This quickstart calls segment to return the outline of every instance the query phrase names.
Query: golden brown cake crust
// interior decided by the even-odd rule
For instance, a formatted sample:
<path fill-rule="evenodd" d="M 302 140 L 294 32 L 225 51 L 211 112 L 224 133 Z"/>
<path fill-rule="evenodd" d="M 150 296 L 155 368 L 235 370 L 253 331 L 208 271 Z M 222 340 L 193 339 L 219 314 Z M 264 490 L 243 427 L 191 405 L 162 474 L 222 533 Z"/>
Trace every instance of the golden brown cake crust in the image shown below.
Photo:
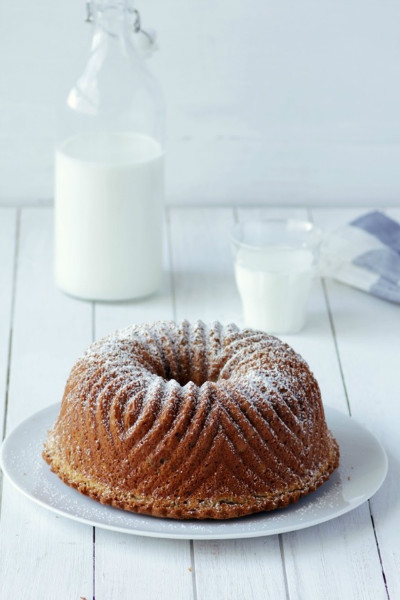
<path fill-rule="evenodd" d="M 93 344 L 73 368 L 67 382 L 59 416 L 46 441 L 43 455 L 53 471 L 66 483 L 99 502 L 135 512 L 179 519 L 225 519 L 286 506 L 319 487 L 339 465 L 339 448 L 326 426 L 319 387 L 306 362 L 288 346 L 273 336 L 248 329 L 240 331 L 235 325 L 174 323 L 166 321 L 125 329 Z"/>

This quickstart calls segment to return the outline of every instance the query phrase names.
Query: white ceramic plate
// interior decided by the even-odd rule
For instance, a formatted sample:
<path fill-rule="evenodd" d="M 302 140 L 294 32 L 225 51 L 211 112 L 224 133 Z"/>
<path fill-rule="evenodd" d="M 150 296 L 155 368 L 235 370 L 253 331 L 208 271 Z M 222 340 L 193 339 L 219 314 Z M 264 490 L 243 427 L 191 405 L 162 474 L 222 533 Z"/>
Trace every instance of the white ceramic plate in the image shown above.
<path fill-rule="evenodd" d="M 218 539 L 258 537 L 296 530 L 319 524 L 344 514 L 357 507 L 371 497 L 383 483 L 387 470 L 387 459 L 384 449 L 371 433 L 347 416 L 333 409 L 326 408 L 327 422 L 339 444 L 341 453 L 340 467 L 322 487 L 288 508 L 225 521 L 180 521 L 138 515 L 100 504 L 64 484 L 50 469 L 41 456 L 42 447 L 48 430 L 53 424 L 59 411 L 59 404 L 49 407 L 31 416 L 14 430 L 3 443 L 1 454 L 1 466 L 5 474 L 21 493 L 42 506 L 65 517 L 94 526 L 126 533 L 154 537 L 182 539 Z"/>

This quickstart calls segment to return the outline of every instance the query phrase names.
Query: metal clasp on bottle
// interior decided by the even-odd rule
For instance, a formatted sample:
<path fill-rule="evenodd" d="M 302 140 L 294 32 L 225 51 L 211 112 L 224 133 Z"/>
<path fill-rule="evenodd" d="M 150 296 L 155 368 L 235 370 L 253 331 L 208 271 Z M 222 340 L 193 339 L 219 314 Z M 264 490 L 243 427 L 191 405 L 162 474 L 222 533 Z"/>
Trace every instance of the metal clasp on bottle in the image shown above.
<path fill-rule="evenodd" d="M 140 52 L 145 56 L 151 55 L 153 51 L 157 49 L 156 40 L 156 34 L 154 30 L 142 30 L 140 12 L 131 5 L 128 9 L 129 14 L 133 15 L 133 20 L 132 29 L 134 34 L 138 36 L 138 43 L 137 45 Z M 85 22 L 90 23 L 94 23 L 94 13 L 92 7 L 92 0 L 86 0 L 86 15 Z"/>

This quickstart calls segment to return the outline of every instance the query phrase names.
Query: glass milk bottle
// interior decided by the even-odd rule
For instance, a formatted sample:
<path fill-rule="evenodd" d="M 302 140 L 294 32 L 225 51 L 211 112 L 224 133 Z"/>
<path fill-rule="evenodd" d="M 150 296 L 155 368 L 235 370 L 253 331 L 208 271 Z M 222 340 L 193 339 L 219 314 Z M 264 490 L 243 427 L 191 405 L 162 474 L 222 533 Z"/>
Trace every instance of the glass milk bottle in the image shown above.
<path fill-rule="evenodd" d="M 56 150 L 55 183 L 55 270 L 56 284 L 62 291 L 82 299 L 113 301 L 144 297 L 156 291 L 161 280 L 162 223 L 164 184 L 163 169 L 163 101 L 158 85 L 145 66 L 142 54 L 136 49 L 134 29 L 138 30 L 138 13 L 130 7 L 127 0 L 94 0 L 90 5 L 90 19 L 94 24 L 92 43 L 86 67 L 68 95 L 60 126 L 61 132 Z"/>

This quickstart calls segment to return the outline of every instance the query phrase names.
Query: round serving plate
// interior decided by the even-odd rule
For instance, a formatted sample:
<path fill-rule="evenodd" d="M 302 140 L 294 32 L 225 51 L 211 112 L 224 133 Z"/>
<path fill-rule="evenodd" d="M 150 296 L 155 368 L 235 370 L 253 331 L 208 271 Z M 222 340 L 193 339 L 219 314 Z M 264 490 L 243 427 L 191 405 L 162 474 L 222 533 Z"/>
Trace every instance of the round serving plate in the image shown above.
<path fill-rule="evenodd" d="M 57 404 L 48 407 L 29 417 L 8 435 L 1 448 L 1 466 L 4 473 L 20 492 L 43 507 L 65 517 L 90 525 L 125 533 L 153 537 L 181 539 L 222 539 L 259 537 L 297 530 L 322 523 L 351 511 L 370 498 L 381 487 L 387 472 L 387 458 L 384 449 L 375 437 L 361 425 L 346 415 L 328 407 L 325 409 L 328 425 L 340 445 L 340 465 L 328 481 L 318 489 L 287 508 L 229 520 L 181 521 L 134 514 L 101 504 L 83 495 L 66 485 L 53 473 L 41 455 L 48 429 L 53 425 L 61 407 Z"/>

